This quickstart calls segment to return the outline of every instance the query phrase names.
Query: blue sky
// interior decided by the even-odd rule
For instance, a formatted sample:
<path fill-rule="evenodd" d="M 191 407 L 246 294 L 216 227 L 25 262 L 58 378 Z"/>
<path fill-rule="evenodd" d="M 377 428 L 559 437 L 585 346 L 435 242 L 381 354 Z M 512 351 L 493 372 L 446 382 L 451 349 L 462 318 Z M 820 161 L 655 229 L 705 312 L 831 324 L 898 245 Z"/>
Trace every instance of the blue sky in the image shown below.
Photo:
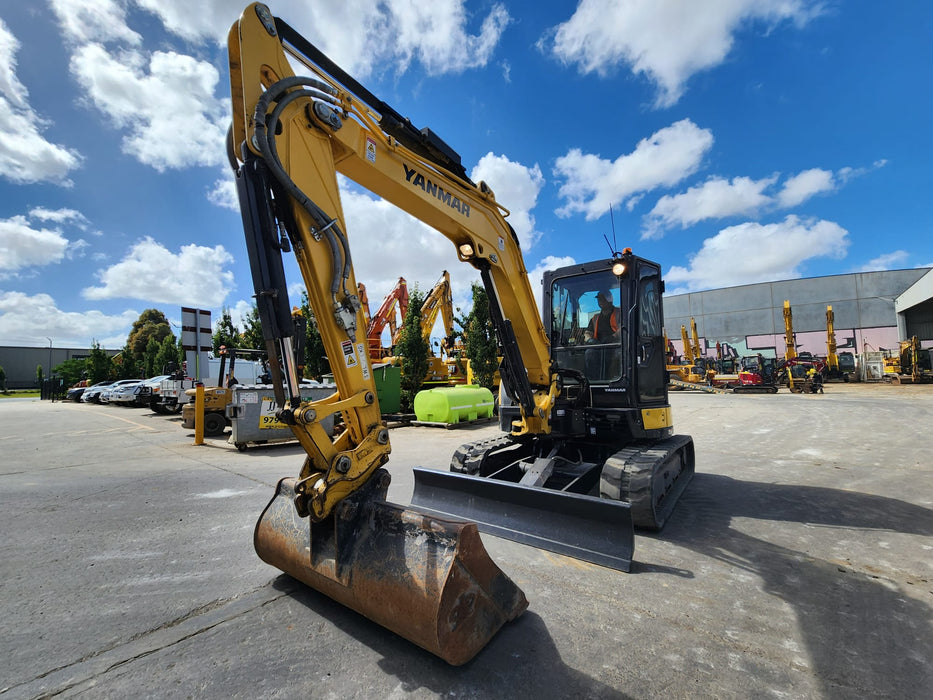
<path fill-rule="evenodd" d="M 933 265 L 930 206 L 933 96 L 933 4 L 787 0 L 583 0 L 579 2 L 342 0 L 281 1 L 269 7 L 418 127 L 428 126 L 459 152 L 473 180 L 486 180 L 511 215 L 533 278 L 548 267 L 607 256 L 607 238 L 663 265 L 669 294 L 771 280 Z M 230 115 L 225 35 L 247 3 L 228 0 L 3 0 L 0 14 L 0 344 L 88 347 L 94 338 L 107 347 L 120 347 L 139 312 L 158 307 L 177 325 L 182 304 L 242 316 L 250 308 L 251 282 L 223 141 Z M 468 306 L 473 270 L 459 263 L 448 240 L 347 182 L 344 205 L 358 279 L 366 284 L 374 311 L 399 276 L 427 291 L 449 269 L 457 304 Z M 296 271 L 292 290 L 296 304 L 302 287 Z"/>

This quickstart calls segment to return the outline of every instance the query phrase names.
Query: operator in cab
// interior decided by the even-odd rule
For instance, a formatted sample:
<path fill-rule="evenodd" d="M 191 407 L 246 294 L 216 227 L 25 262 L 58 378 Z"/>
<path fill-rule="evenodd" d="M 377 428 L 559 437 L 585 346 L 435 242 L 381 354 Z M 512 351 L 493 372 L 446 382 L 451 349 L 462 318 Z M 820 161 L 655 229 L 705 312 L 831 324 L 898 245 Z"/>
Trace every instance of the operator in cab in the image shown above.
<path fill-rule="evenodd" d="M 610 290 L 603 290 L 597 293 L 596 298 L 600 308 L 600 312 L 592 317 L 584 334 L 584 342 L 589 343 L 606 343 L 618 340 L 621 323 L 621 311 L 614 304 Z"/>

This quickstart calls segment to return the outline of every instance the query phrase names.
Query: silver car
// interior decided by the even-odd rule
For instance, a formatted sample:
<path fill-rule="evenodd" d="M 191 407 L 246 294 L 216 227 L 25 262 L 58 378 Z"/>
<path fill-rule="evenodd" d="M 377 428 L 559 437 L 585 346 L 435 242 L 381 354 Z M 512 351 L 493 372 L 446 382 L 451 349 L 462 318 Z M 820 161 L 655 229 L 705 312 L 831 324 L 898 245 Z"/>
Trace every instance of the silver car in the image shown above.
<path fill-rule="evenodd" d="M 141 381 L 138 379 L 126 379 L 116 381 L 108 387 L 104 388 L 99 397 L 99 402 L 104 404 L 112 402 L 115 394 L 121 390 L 121 388 L 129 384 L 136 385 Z"/>

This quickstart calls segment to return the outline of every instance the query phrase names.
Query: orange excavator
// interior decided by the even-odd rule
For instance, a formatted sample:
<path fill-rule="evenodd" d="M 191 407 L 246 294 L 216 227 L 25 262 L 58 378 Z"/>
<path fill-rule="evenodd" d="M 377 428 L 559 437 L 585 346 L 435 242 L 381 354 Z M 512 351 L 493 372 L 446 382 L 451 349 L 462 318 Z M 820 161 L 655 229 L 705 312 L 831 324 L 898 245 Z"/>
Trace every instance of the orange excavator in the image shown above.
<path fill-rule="evenodd" d="M 391 348 L 397 344 L 399 331 L 401 327 L 397 320 L 397 312 L 401 317 L 403 323 L 408 308 L 409 296 L 406 280 L 400 276 L 396 284 L 385 297 L 377 312 L 366 325 L 370 360 L 378 362 L 391 355 Z M 389 348 L 382 348 L 382 335 L 387 325 L 390 331 L 391 341 Z"/>

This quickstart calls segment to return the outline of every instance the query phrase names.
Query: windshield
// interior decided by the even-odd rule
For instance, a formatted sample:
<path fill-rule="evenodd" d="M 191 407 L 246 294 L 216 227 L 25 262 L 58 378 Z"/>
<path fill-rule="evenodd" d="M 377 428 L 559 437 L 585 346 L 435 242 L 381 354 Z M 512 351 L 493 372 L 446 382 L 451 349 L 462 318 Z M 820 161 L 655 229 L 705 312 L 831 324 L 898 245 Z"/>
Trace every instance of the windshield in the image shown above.
<path fill-rule="evenodd" d="M 570 276 L 554 280 L 551 289 L 552 314 L 551 323 L 552 356 L 560 367 L 579 370 L 585 374 L 590 382 L 601 383 L 617 380 L 621 376 L 620 348 L 623 328 L 622 301 L 619 279 L 608 270 L 594 274 Z"/>
<path fill-rule="evenodd" d="M 569 277 L 554 281 L 552 288 L 552 342 L 555 347 L 566 347 L 585 344 L 617 344 L 620 340 L 621 316 L 621 294 L 617 278 L 608 271 L 600 274 Z"/>

